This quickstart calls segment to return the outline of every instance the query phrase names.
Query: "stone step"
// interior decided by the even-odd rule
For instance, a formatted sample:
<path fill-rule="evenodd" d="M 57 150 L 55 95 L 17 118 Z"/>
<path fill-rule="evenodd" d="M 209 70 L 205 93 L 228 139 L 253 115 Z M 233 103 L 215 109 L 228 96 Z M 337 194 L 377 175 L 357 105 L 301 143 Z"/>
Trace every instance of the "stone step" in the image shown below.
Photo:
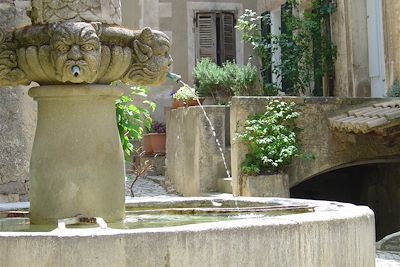
<path fill-rule="evenodd" d="M 217 188 L 218 192 L 225 193 L 232 193 L 232 178 L 218 178 L 217 181 Z"/>

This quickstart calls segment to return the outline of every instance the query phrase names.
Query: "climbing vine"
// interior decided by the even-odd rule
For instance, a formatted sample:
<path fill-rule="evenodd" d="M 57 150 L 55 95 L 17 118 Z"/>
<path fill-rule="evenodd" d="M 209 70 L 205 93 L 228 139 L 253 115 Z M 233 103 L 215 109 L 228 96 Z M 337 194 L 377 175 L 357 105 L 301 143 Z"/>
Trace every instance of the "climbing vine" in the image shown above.
<path fill-rule="evenodd" d="M 336 48 L 333 44 L 328 33 L 328 29 L 330 26 L 330 15 L 336 11 L 336 6 L 328 0 L 311 0 L 309 10 L 299 14 L 299 0 L 288 0 L 282 9 L 282 17 L 281 34 L 272 34 L 270 30 L 272 25 L 270 15 L 268 14 L 258 15 L 254 12 L 247 9 L 239 19 L 236 28 L 241 31 L 243 40 L 248 43 L 253 47 L 254 55 L 258 58 L 264 83 L 263 86 L 265 95 L 276 95 L 281 84 L 277 80 L 281 81 L 282 85 L 282 89 L 286 94 L 293 95 L 304 94 L 312 92 L 313 95 L 322 95 L 322 79 L 333 74 L 333 63 L 336 57 Z M 279 52 L 281 60 L 274 60 L 273 55 Z M 278 78 L 274 81 L 270 78 L 273 75 Z"/>

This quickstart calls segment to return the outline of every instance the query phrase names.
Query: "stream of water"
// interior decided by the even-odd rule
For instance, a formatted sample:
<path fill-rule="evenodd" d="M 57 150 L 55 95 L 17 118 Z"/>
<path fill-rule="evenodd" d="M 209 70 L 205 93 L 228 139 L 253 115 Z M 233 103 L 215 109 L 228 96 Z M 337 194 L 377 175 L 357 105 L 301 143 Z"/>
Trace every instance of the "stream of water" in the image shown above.
<path fill-rule="evenodd" d="M 204 108 L 196 94 L 194 94 L 194 98 L 195 98 L 198 104 L 201 108 L 204 115 L 212 131 L 213 136 L 216 143 L 219 151 L 221 155 L 226 172 L 228 178 L 230 178 L 231 177 L 230 172 L 228 168 L 225 156 L 220 142 L 216 134 L 216 132 L 214 126 L 213 126 L 211 121 Z M 182 84 L 184 86 L 191 87 L 180 79 L 177 81 Z"/>

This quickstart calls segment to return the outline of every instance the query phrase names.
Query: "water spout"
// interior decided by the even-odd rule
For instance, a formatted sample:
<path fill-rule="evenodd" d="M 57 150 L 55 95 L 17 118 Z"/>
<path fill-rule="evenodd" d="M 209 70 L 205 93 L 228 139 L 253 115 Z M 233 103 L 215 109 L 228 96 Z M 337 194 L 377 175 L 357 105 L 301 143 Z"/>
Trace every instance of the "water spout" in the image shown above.
<path fill-rule="evenodd" d="M 179 82 L 181 81 L 181 76 L 177 74 L 169 72 L 168 74 L 167 72 L 167 77 L 168 79 L 178 83 Z"/>
<path fill-rule="evenodd" d="M 74 65 L 71 69 L 71 71 L 74 77 L 78 77 L 80 74 L 80 67 L 75 65 L 75 67 Z"/>

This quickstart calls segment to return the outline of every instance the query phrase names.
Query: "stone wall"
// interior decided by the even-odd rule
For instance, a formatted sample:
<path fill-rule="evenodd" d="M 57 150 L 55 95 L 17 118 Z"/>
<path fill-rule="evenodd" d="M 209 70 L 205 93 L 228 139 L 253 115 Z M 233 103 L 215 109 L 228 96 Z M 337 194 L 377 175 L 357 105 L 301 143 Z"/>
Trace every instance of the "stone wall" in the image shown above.
<path fill-rule="evenodd" d="M 166 118 L 167 126 L 167 140 L 166 155 L 167 178 L 174 185 L 176 190 L 185 196 L 198 196 L 207 193 L 217 191 L 217 178 L 223 178 L 227 176 L 219 149 L 216 144 L 212 129 L 204 116 L 200 107 L 191 107 L 187 108 L 181 108 L 167 112 Z M 224 106 L 205 106 L 205 109 L 216 131 L 216 136 L 219 140 L 225 153 L 229 151 L 229 147 L 225 136 L 226 130 L 230 128 L 226 123 L 226 113 L 228 108 Z"/>
<path fill-rule="evenodd" d="M 36 103 L 27 95 L 28 87 L 19 86 L 14 88 L 0 88 L 0 202 L 20 201 L 27 200 L 29 173 L 29 163 L 36 121 Z M 31 1 L 23 0 L 7 0 L 0 3 L 0 25 L 4 28 L 8 29 L 16 27 L 20 27 L 31 23 L 29 16 L 31 8 Z"/>
<path fill-rule="evenodd" d="M 357 165 L 361 163 L 372 163 L 378 160 L 383 160 L 400 156 L 400 144 L 371 134 L 359 135 L 340 133 L 330 129 L 328 123 L 328 119 L 347 110 L 377 102 L 377 99 L 365 98 L 310 98 L 284 97 L 282 101 L 292 101 L 296 103 L 296 108 L 301 114 L 297 121 L 297 126 L 302 129 L 299 135 L 299 139 L 303 152 L 314 155 L 316 159 L 312 160 L 298 158 L 294 160 L 288 171 L 289 177 L 289 186 L 292 187 L 318 174 L 346 166 Z M 272 98 L 264 97 L 234 97 L 232 101 L 230 118 L 231 136 L 238 130 L 238 124 L 243 123 L 249 114 L 255 114 L 263 111 L 265 106 Z M 243 143 L 236 140 L 232 142 L 232 151 L 231 156 L 233 187 L 234 194 L 238 195 L 240 191 L 240 185 L 239 181 L 240 173 L 240 166 L 244 159 L 247 149 Z"/>
<path fill-rule="evenodd" d="M 31 11 L 31 0 L 3 0 L 0 4 L 0 24 L 2 28 L 10 28 L 23 26 L 31 24 L 31 20 L 29 16 Z"/>

